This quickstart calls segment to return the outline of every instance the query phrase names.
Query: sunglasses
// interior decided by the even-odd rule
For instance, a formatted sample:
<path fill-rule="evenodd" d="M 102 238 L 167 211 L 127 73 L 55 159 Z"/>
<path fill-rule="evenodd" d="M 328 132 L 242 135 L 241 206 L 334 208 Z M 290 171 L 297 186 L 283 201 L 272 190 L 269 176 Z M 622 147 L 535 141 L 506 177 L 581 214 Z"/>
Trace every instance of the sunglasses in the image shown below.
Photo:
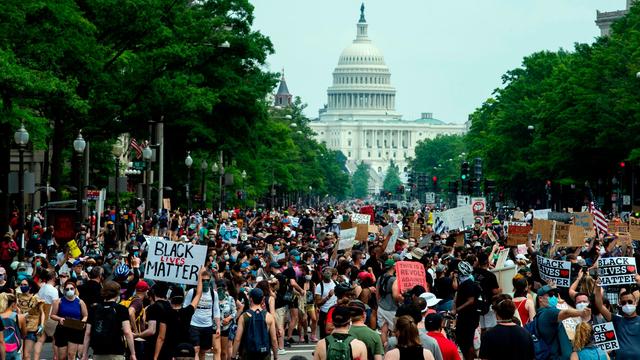
<path fill-rule="evenodd" d="M 621 300 L 620 305 L 624 306 L 625 305 L 632 305 L 634 304 L 633 300 L 627 300 L 625 301 Z"/>
<path fill-rule="evenodd" d="M 68 290 L 75 291 L 75 288 L 71 287 L 67 287 L 66 289 L 65 287 L 65 291 L 70 291 Z"/>
<path fill-rule="evenodd" d="M 62 275 L 58 276 L 61 278 L 68 278 L 68 275 Z"/>

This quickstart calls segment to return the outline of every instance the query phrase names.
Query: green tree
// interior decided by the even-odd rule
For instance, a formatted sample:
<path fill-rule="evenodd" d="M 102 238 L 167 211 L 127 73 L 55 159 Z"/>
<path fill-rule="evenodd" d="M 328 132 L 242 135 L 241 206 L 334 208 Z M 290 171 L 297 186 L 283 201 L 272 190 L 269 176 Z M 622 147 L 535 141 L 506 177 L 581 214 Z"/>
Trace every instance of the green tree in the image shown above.
<path fill-rule="evenodd" d="M 402 182 L 399 175 L 399 169 L 392 159 L 391 161 L 384 178 L 383 185 L 383 190 L 390 192 L 398 192 L 398 189 Z"/>
<path fill-rule="evenodd" d="M 351 181 L 353 192 L 353 197 L 361 199 L 367 197 L 368 193 L 369 185 L 369 180 L 370 176 L 369 174 L 370 170 L 370 166 L 364 162 L 360 162 L 357 167 L 352 176 Z"/>
<path fill-rule="evenodd" d="M 413 172 L 418 173 L 424 173 L 433 176 L 437 176 L 441 182 L 452 181 L 457 181 L 460 171 L 460 163 L 466 159 L 467 148 L 464 136 L 454 135 L 440 135 L 433 139 L 428 139 L 418 142 L 415 151 L 415 158 L 411 160 L 410 165 Z"/>

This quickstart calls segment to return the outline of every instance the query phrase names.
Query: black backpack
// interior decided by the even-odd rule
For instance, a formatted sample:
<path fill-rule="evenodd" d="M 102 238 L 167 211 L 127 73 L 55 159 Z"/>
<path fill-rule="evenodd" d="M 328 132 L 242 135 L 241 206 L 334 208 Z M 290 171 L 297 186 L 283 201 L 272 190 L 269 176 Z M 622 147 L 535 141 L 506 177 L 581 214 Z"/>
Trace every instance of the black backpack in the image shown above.
<path fill-rule="evenodd" d="M 271 343 L 266 320 L 266 316 L 267 312 L 264 310 L 256 311 L 248 309 L 244 316 L 244 335 L 243 347 L 244 351 L 250 354 L 269 354 L 271 347 Z"/>
<path fill-rule="evenodd" d="M 386 273 L 380 278 L 379 283 L 379 290 L 380 298 L 382 298 L 388 294 L 390 294 L 393 290 L 389 288 L 388 283 L 392 276 Z"/>
<path fill-rule="evenodd" d="M 112 302 L 106 303 L 99 303 L 94 306 L 94 321 L 91 328 L 90 346 L 96 351 L 104 352 L 105 351 L 109 351 L 122 345 L 122 323 L 118 321 L 115 306 L 118 305 Z"/>

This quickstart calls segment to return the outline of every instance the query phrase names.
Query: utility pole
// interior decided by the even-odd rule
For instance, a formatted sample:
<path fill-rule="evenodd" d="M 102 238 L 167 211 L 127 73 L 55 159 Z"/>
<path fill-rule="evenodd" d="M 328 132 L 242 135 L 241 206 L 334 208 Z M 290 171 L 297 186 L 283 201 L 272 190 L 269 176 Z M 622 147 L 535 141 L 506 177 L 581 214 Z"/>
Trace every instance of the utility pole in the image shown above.
<path fill-rule="evenodd" d="M 164 117 L 161 115 L 160 121 L 156 123 L 156 143 L 158 146 L 157 158 L 158 164 L 158 192 L 157 190 L 158 197 L 157 201 L 158 205 L 157 207 L 158 211 L 164 208 L 163 198 L 164 184 L 164 127 L 163 121 Z"/>

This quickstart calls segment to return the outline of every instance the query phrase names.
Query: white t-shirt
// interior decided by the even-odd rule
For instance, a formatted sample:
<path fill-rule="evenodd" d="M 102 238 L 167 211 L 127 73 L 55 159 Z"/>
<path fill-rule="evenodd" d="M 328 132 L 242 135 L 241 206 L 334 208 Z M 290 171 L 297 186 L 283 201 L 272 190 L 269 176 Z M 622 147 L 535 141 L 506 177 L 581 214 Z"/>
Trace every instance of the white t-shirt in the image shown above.
<path fill-rule="evenodd" d="M 190 325 L 200 327 L 209 327 L 213 326 L 213 318 L 220 318 L 220 311 L 217 292 L 214 290 L 212 291 L 203 292 L 192 317 Z M 193 298 L 194 289 L 190 289 L 186 294 L 184 300 L 183 307 L 190 305 Z M 212 301 L 212 297 L 211 293 L 213 293 L 214 298 Z"/>
<path fill-rule="evenodd" d="M 321 284 L 316 285 L 315 291 L 315 295 L 320 295 L 321 298 L 325 298 L 331 290 L 335 288 L 336 284 L 332 281 L 328 283 L 324 282 L 322 286 Z M 326 313 L 330 310 L 329 309 L 337 303 L 337 298 L 335 294 L 334 294 L 320 307 L 320 311 Z M 323 292 L 320 291 L 323 290 Z"/>
<path fill-rule="evenodd" d="M 37 295 L 40 299 L 44 300 L 45 304 L 52 304 L 55 300 L 59 298 L 58 296 L 58 292 L 56 288 L 50 284 L 46 283 L 40 289 Z"/>

